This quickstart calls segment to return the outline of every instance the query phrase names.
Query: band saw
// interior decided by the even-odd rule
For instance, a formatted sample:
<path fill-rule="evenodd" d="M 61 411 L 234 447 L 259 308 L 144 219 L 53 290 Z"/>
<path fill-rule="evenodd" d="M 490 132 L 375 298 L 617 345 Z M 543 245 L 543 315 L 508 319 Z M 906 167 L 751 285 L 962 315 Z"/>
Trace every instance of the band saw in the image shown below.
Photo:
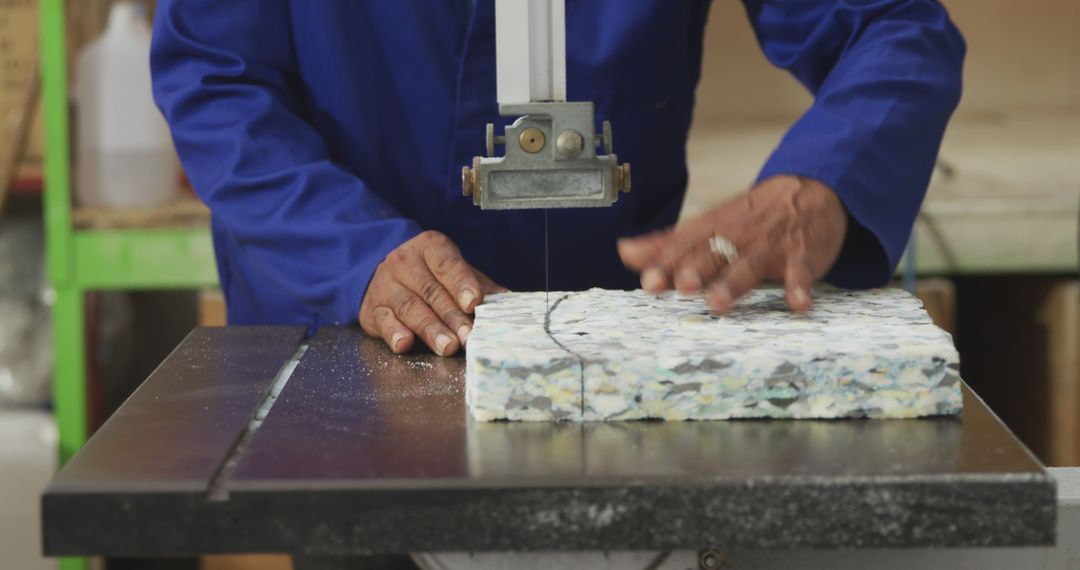
<path fill-rule="evenodd" d="M 53 556 L 182 556 L 208 553 L 279 552 L 310 558 L 308 568 L 360 567 L 381 554 L 431 552 L 475 552 L 699 550 L 701 567 L 715 569 L 726 553 L 753 550 L 1050 546 L 1056 541 L 1058 504 L 1054 479 L 965 385 L 962 415 L 910 420 L 633 422 L 476 422 L 465 408 L 465 357 L 440 358 L 424 353 L 396 355 L 354 327 L 326 327 L 308 339 L 302 327 L 227 327 L 195 329 L 53 480 L 42 496 L 44 551 Z M 566 101 L 564 0 L 497 0 L 496 5 L 499 114 L 517 118 L 498 135 L 487 125 L 485 152 L 462 170 L 463 192 L 487 210 L 610 206 L 631 187 L 630 166 L 618 162 L 607 121 L 597 131 L 592 103 Z M 647 567 L 663 568 L 661 556 Z"/>

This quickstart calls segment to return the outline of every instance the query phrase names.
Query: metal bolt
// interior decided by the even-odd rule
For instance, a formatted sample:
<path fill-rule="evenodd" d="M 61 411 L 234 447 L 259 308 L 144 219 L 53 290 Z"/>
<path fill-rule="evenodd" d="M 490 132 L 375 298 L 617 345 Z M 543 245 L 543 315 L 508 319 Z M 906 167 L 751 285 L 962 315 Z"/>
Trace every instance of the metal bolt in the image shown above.
<path fill-rule="evenodd" d="M 475 177 L 471 168 L 467 165 L 462 167 L 462 190 L 464 196 L 471 196 L 473 192 L 475 183 Z"/>
<path fill-rule="evenodd" d="M 582 135 L 575 130 L 568 129 L 561 132 L 558 137 L 556 143 L 556 149 L 560 155 L 566 158 L 573 158 L 580 155 L 584 146 L 584 140 Z"/>
<path fill-rule="evenodd" d="M 620 177 L 620 191 L 624 193 L 629 193 L 631 190 L 631 167 L 629 163 L 624 163 L 619 168 L 621 174 Z"/>
<path fill-rule="evenodd" d="M 540 152 L 544 147 L 546 143 L 546 138 L 543 132 L 539 129 L 534 127 L 530 127 L 521 132 L 519 139 L 520 148 L 527 153 L 534 154 Z"/>
<path fill-rule="evenodd" d="M 726 565 L 726 558 L 723 553 L 713 550 L 707 550 L 700 553 L 699 558 L 699 566 L 700 570 L 718 570 Z"/>

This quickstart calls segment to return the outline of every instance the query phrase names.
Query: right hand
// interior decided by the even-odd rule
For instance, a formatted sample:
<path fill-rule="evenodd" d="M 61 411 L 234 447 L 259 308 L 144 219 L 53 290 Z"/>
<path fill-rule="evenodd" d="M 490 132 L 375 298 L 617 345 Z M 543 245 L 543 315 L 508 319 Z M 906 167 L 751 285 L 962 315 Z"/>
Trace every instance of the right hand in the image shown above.
<path fill-rule="evenodd" d="M 402 353 L 411 349 L 417 336 L 439 356 L 450 356 L 464 346 L 472 328 L 471 314 L 486 294 L 507 291 L 465 261 L 460 251 L 447 236 L 435 231 L 426 231 L 404 243 L 390 253 L 377 267 L 361 304 L 358 322 L 366 333 L 384 340 L 393 352 Z"/>

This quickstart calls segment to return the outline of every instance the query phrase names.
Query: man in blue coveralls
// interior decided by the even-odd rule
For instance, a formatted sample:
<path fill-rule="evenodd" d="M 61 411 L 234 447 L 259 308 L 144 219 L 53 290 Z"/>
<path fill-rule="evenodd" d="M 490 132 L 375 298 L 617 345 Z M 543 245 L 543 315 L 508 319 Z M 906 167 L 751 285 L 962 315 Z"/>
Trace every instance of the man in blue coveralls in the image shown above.
<path fill-rule="evenodd" d="M 544 287 L 544 215 L 537 211 L 482 211 L 460 193 L 460 168 L 483 151 L 485 123 L 503 124 L 496 106 L 494 0 L 159 0 L 151 54 L 155 97 L 169 122 L 177 149 L 197 193 L 213 211 L 213 239 L 231 324 L 358 324 L 398 352 L 410 350 L 418 338 L 441 356 L 458 352 L 469 335 L 472 309 L 500 285 L 519 291 Z M 891 278 L 925 193 L 947 121 L 959 101 L 965 44 L 938 0 L 743 0 L 763 51 L 772 63 L 791 72 L 816 97 L 813 106 L 793 125 L 766 163 L 754 188 L 672 231 L 687 185 L 685 148 L 699 73 L 709 0 L 566 0 L 568 100 L 595 102 L 597 122 L 609 120 L 616 126 L 619 158 L 634 165 L 634 190 L 609 208 L 550 211 L 551 289 L 632 288 L 639 284 L 649 290 L 705 290 L 711 307 L 721 311 L 761 280 L 783 280 L 792 310 L 808 309 L 810 284 L 821 277 L 843 287 L 877 287 Z M 723 236 L 740 254 L 728 260 L 709 249 L 712 236 Z"/>

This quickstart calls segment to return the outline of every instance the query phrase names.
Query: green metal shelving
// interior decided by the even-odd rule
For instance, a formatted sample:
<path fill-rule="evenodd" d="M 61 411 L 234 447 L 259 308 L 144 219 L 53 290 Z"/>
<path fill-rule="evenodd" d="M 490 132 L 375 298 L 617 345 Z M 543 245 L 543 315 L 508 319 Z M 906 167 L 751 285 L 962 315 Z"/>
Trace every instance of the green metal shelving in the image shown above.
<path fill-rule="evenodd" d="M 45 138 L 44 169 L 44 208 L 48 279 L 56 297 L 52 312 L 55 360 L 54 383 L 54 409 L 59 431 L 59 454 L 62 465 L 81 447 L 88 437 L 86 385 L 86 344 L 83 295 L 90 290 L 197 288 L 216 285 L 217 277 L 209 228 L 164 229 L 76 230 L 72 224 L 71 166 L 65 0 L 39 0 L 40 40 Z M 61 568 L 74 570 L 88 567 L 83 559 L 61 560 Z"/>

